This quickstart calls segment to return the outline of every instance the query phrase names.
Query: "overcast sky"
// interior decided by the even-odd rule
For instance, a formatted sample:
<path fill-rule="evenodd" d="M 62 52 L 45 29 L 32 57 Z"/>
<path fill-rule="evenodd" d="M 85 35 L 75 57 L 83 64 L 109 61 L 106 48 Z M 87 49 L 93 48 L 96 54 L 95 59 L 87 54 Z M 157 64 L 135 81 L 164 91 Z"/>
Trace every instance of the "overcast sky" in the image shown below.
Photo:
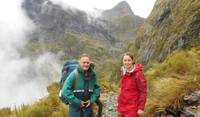
<path fill-rule="evenodd" d="M 51 0 L 57 3 L 61 3 L 70 5 L 77 8 L 82 9 L 80 10 L 91 11 L 95 8 L 104 10 L 106 9 L 110 9 L 120 2 L 121 1 L 123 1 L 123 0 Z M 124 0 L 125 1 L 127 1 L 131 7 L 133 12 L 134 12 L 134 14 L 138 15 L 145 18 L 148 17 L 148 16 L 150 13 L 156 0 Z"/>

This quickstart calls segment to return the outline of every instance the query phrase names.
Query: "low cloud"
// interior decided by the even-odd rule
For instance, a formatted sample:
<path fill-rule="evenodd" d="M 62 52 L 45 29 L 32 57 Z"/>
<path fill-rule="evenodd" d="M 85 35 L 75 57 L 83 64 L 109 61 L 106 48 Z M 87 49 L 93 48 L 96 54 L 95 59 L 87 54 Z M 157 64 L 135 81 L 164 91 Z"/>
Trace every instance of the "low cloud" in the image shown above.
<path fill-rule="evenodd" d="M 32 103 L 36 101 L 43 96 L 47 95 L 47 91 L 46 89 L 49 84 L 53 81 L 58 80 L 60 74 L 60 68 L 58 56 L 51 53 L 45 53 L 41 55 L 34 59 L 27 57 L 22 57 L 20 53 L 16 50 L 20 49 L 24 49 L 24 47 L 27 42 L 28 38 L 26 34 L 34 30 L 34 25 L 30 19 L 26 15 L 21 6 L 23 0 L 7 0 L 5 1 L 1 1 L 0 8 L 0 15 L 1 13 L 0 20 L 0 67 L 1 65 L 0 74 L 0 93 L 1 91 L 0 100 L 0 108 L 5 107 L 11 107 L 18 106 L 22 104 Z"/>

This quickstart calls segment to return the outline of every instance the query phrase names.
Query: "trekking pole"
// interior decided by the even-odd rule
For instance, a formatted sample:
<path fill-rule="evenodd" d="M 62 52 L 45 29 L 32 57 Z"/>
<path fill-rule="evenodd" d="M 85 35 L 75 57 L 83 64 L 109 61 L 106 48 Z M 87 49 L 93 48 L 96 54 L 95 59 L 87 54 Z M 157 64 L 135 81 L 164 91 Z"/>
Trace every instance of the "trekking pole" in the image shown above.
<path fill-rule="evenodd" d="M 96 103 L 98 106 L 98 112 L 97 117 L 102 117 L 102 111 L 103 105 L 99 99 L 99 97 L 96 101 Z"/>

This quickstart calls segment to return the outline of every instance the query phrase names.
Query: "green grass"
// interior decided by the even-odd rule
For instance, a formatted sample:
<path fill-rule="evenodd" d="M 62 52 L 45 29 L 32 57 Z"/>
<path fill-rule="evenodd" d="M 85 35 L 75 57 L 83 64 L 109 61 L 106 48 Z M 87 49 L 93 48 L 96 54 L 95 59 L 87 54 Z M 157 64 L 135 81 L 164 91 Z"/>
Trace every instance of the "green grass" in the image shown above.
<path fill-rule="evenodd" d="M 197 48 L 194 48 L 189 51 L 177 51 L 172 54 L 172 55 L 168 56 L 166 60 L 161 64 L 152 65 L 146 73 L 148 80 L 148 100 L 146 106 L 146 116 L 148 117 L 155 116 L 155 113 L 162 112 L 168 107 L 177 108 L 183 105 L 183 97 L 188 94 L 192 92 L 200 89 L 200 47 L 195 47 Z"/>

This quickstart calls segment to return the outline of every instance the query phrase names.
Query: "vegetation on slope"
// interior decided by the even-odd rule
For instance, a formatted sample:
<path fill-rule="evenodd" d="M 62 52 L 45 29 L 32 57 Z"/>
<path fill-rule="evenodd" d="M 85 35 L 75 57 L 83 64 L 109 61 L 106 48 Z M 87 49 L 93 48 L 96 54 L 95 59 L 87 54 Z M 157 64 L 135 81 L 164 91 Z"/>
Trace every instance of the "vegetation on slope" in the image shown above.
<path fill-rule="evenodd" d="M 148 71 L 146 72 L 148 80 L 148 93 L 149 91 L 148 99 L 146 107 L 146 116 L 150 117 L 150 116 L 154 117 L 155 113 L 164 112 L 166 108 L 171 108 L 176 109 L 182 106 L 183 106 L 183 96 L 190 94 L 190 93 L 200 89 L 200 46 L 193 48 L 189 51 L 185 51 L 183 50 L 174 52 L 172 55 L 168 56 L 166 60 L 161 64 L 152 64 Z"/>
<path fill-rule="evenodd" d="M 136 37 L 132 44 L 130 46 L 129 50 L 138 54 L 140 61 L 144 63 L 148 63 L 150 61 L 156 60 L 161 62 L 162 61 L 170 54 L 174 51 L 187 48 L 188 49 L 195 46 L 199 46 L 200 44 L 200 39 L 199 35 L 200 27 L 200 1 L 198 0 L 164 0 L 166 1 L 161 0 L 157 0 L 152 11 L 150 15 L 145 22 L 139 29 L 137 32 Z"/>
<path fill-rule="evenodd" d="M 156 113 L 163 112 L 167 107 L 173 108 L 177 108 L 183 105 L 183 96 L 188 94 L 196 90 L 200 90 L 200 46 L 193 48 L 189 51 L 184 50 L 175 52 L 171 55 L 167 57 L 167 58 L 163 63 L 159 64 L 152 64 L 148 66 L 147 70 L 146 75 L 148 82 L 148 98 L 146 106 L 146 117 L 154 117 Z M 68 108 L 63 104 L 60 101 L 58 97 L 58 83 L 54 83 L 48 87 L 49 95 L 41 99 L 33 105 L 23 105 L 19 108 L 12 110 L 9 108 L 4 108 L 0 110 L 0 115 L 3 117 L 11 117 L 9 116 L 19 117 L 66 117 L 67 112 Z M 118 80 L 119 80 L 118 76 L 120 65 L 120 60 L 108 60 L 103 63 L 98 65 L 97 65 L 96 69 L 97 75 L 100 81 L 101 86 L 103 91 L 118 91 Z"/>

